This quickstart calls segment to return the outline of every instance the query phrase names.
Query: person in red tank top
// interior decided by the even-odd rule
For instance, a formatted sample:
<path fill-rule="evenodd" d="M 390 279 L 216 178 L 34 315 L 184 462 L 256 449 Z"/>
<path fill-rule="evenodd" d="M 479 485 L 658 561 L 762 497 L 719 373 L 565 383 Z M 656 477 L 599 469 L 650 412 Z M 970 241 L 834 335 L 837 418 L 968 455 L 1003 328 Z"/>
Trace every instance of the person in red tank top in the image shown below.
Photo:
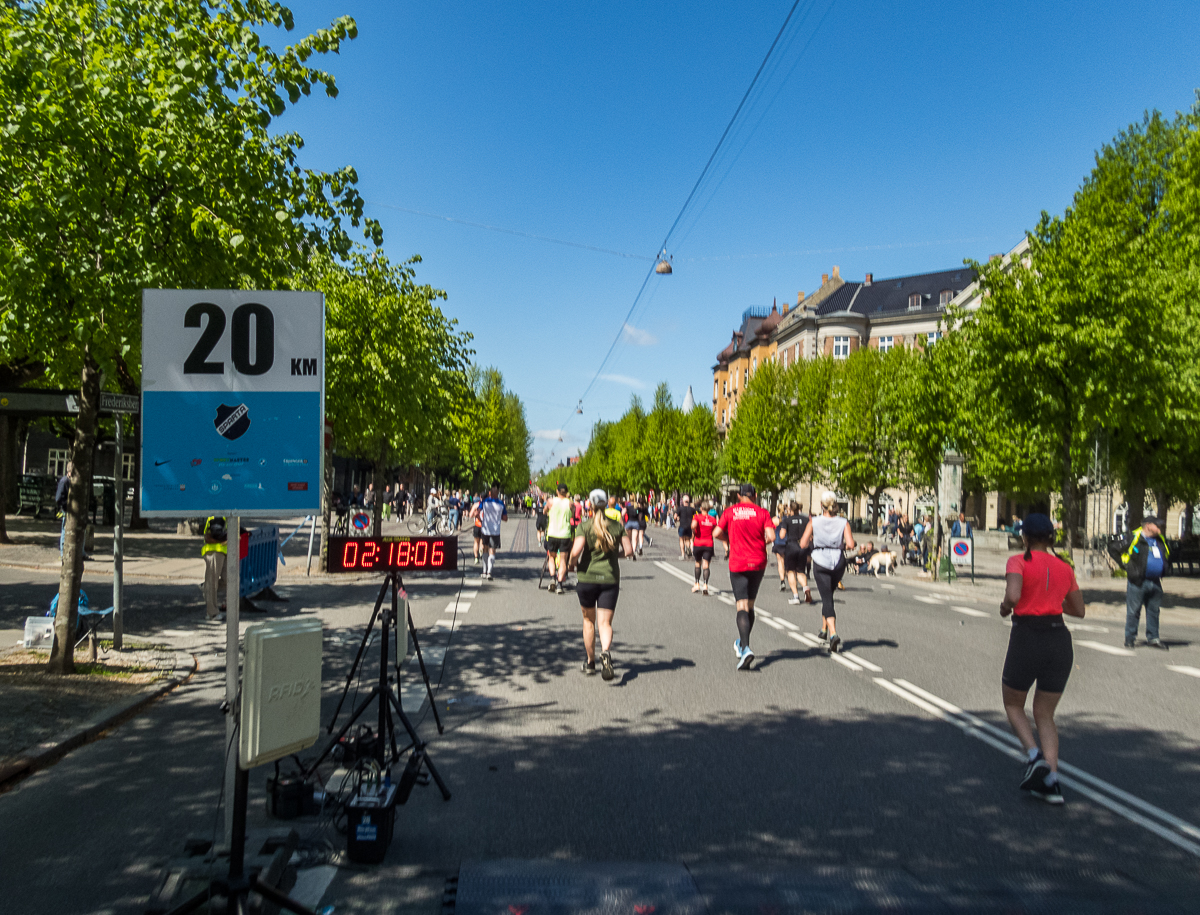
<path fill-rule="evenodd" d="M 1003 703 L 1009 724 L 1028 754 L 1028 762 L 1020 788 L 1051 804 L 1064 803 L 1057 773 L 1059 743 L 1054 714 L 1073 667 L 1073 650 L 1069 631 L 1063 621 L 1063 613 L 1080 618 L 1085 616 L 1085 605 L 1071 566 L 1054 552 L 1055 528 L 1049 517 L 1036 512 L 1025 519 L 1022 534 L 1026 547 L 1024 554 L 1010 557 L 1006 569 L 1006 593 L 1000 607 L 1001 617 L 1014 616 L 1002 678 Z M 1033 702 L 1033 714 L 1037 729 L 1037 739 L 1024 710 L 1028 693 L 1036 681 L 1037 687 Z"/>
<path fill-rule="evenodd" d="M 692 518 L 692 534 L 693 554 L 695 561 L 695 583 L 692 589 L 693 593 L 700 592 L 707 597 L 711 562 L 714 554 L 714 532 L 717 526 L 717 519 L 708 513 L 712 503 L 706 499 L 700 501 L 699 510 Z M 703 585 L 700 584 L 703 576 Z"/>

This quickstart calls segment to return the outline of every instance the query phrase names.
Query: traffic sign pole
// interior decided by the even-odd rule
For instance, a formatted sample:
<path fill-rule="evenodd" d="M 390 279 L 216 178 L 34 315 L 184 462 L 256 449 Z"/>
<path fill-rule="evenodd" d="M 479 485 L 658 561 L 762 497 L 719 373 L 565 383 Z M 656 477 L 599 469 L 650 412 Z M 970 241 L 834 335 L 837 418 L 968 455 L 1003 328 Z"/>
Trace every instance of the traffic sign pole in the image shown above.
<path fill-rule="evenodd" d="M 115 443 L 114 474 L 116 490 L 116 507 L 113 542 L 113 556 L 114 560 L 113 577 L 113 649 L 119 651 L 123 649 L 123 522 L 124 500 L 123 463 L 123 427 L 122 416 L 119 412 L 115 417 Z"/>

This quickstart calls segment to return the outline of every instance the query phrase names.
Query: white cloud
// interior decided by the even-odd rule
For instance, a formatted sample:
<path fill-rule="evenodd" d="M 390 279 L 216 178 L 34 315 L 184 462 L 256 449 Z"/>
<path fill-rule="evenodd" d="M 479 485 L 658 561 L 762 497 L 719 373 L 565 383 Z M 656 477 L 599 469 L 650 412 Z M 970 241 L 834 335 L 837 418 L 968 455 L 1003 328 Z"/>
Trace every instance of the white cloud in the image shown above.
<path fill-rule="evenodd" d="M 603 380 L 625 385 L 631 387 L 641 389 L 647 387 L 641 380 L 628 376 L 616 374 L 601 374 L 599 377 Z"/>
<path fill-rule="evenodd" d="M 562 429 L 549 429 L 547 430 L 538 430 L 533 433 L 533 439 L 542 439 L 552 441 L 558 441 L 562 436 Z"/>
<path fill-rule="evenodd" d="M 641 346 L 650 346 L 657 344 L 657 338 L 648 331 L 636 328 L 626 322 L 623 326 L 623 336 L 626 341 Z"/>

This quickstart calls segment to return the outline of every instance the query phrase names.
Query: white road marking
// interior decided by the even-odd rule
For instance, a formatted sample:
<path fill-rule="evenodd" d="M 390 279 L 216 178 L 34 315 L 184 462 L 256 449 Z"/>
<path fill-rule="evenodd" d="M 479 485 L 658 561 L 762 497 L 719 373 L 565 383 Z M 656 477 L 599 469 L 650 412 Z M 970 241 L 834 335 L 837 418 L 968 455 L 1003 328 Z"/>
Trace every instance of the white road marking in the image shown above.
<path fill-rule="evenodd" d="M 1164 823 L 1189 836 L 1200 839 L 1199 828 L 1078 768 L 1059 760 L 1060 780 L 1067 786 L 1132 822 L 1143 827 L 1190 853 L 1200 857 L 1200 845 L 1186 839 L 1162 825 Z M 1025 762 L 1028 758 L 1015 736 L 994 726 L 903 679 L 897 679 L 894 684 L 880 678 L 874 678 L 876 683 L 933 715 L 958 727 L 966 733 L 1019 761 Z M 1130 808 L 1136 808 L 1158 819 L 1161 823 L 1147 818 Z M 1092 788 L 1107 791 L 1111 798 Z"/>
<path fill-rule="evenodd" d="M 986 617 L 990 615 L 983 611 L 972 608 L 957 606 L 950 606 L 949 609 L 962 614 L 973 617 Z"/>
<path fill-rule="evenodd" d="M 790 621 L 782 618 L 778 618 L 778 621 L 785 627 L 790 630 L 795 631 L 799 631 L 799 627 Z"/>
<path fill-rule="evenodd" d="M 895 590 L 896 586 L 892 584 L 882 583 L 879 586 L 880 588 L 888 590 Z"/>
<path fill-rule="evenodd" d="M 857 664 L 845 658 L 840 653 L 832 652 L 828 655 L 831 659 L 845 666 L 854 671 L 859 672 L 863 670 L 863 668 Z"/>
<path fill-rule="evenodd" d="M 842 655 L 849 658 L 858 664 L 873 672 L 880 673 L 883 669 L 876 665 L 849 651 L 843 651 Z"/>
<path fill-rule="evenodd" d="M 471 603 L 467 601 L 458 602 L 450 601 L 443 613 L 452 614 L 456 612 L 456 606 L 458 613 L 467 613 L 471 607 Z"/>
<path fill-rule="evenodd" d="M 913 595 L 913 599 L 925 603 L 938 606 L 942 606 L 944 604 L 944 600 L 939 598 L 935 598 L 923 595 Z"/>
<path fill-rule="evenodd" d="M 1130 657 L 1134 656 L 1135 652 L 1132 650 L 1109 645 L 1102 643 L 1089 640 L 1076 640 L 1074 644 L 1112 655 Z"/>
<path fill-rule="evenodd" d="M 723 594 L 718 595 L 718 599 L 730 606 L 735 606 L 736 602 L 731 598 Z"/>
<path fill-rule="evenodd" d="M 473 591 L 465 591 L 461 594 L 461 598 L 467 600 L 471 600 L 478 597 L 478 589 Z"/>
<path fill-rule="evenodd" d="M 455 622 L 453 619 L 439 618 L 433 624 L 433 628 L 440 629 L 452 628 Z"/>
<path fill-rule="evenodd" d="M 1179 673 L 1198 678 L 1200 678 L 1200 668 L 1180 665 L 1167 665 L 1167 669 Z"/>
<path fill-rule="evenodd" d="M 1080 623 L 1070 622 L 1066 622 L 1067 628 L 1072 631 L 1081 631 L 1099 633 L 1104 634 L 1110 632 L 1110 628 L 1106 627 Z"/>
<path fill-rule="evenodd" d="M 762 622 L 776 629 L 777 630 L 784 631 L 784 627 L 777 621 L 774 618 L 768 617 L 760 613 L 755 614 L 762 619 Z"/>
<path fill-rule="evenodd" d="M 804 644 L 810 647 L 820 647 L 820 643 L 816 640 L 802 633 L 796 632 L 788 632 L 787 635 L 791 638 Z"/>

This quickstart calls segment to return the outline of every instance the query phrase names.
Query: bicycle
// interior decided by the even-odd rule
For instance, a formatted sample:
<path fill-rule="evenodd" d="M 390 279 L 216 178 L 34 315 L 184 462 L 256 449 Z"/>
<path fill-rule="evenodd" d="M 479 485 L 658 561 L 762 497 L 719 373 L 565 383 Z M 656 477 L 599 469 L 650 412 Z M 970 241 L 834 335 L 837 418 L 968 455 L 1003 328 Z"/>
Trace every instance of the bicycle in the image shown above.
<path fill-rule="evenodd" d="M 424 513 L 412 513 L 407 521 L 408 528 L 411 533 L 420 535 L 425 534 L 450 535 L 453 531 L 453 527 L 449 519 L 447 509 L 440 508 L 434 510 L 432 524 Z"/>

